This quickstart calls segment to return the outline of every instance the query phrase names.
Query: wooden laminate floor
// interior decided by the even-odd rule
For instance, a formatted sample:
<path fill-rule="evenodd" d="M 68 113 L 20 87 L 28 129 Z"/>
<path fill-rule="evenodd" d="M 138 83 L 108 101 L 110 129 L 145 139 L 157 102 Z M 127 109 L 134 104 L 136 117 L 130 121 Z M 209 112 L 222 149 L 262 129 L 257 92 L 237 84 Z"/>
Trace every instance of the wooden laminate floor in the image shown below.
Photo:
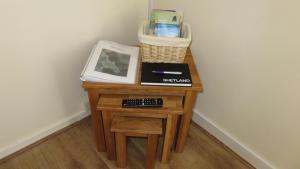
<path fill-rule="evenodd" d="M 85 119 L 55 135 L 49 137 L 38 144 L 31 147 L 20 153 L 17 153 L 11 157 L 0 161 L 0 169 L 117 169 L 115 162 L 107 160 L 106 153 L 100 153 L 96 151 L 90 118 Z M 155 169 L 254 169 L 249 164 L 241 159 L 236 155 L 201 128 L 195 124 L 192 124 L 190 128 L 188 137 L 184 153 L 172 153 L 171 159 L 169 164 L 160 164 L 159 157 L 161 152 L 162 140 L 159 143 Z M 144 169 L 146 139 L 137 138 L 130 138 L 128 142 L 128 157 L 127 161 L 128 165 L 127 169 Z"/>

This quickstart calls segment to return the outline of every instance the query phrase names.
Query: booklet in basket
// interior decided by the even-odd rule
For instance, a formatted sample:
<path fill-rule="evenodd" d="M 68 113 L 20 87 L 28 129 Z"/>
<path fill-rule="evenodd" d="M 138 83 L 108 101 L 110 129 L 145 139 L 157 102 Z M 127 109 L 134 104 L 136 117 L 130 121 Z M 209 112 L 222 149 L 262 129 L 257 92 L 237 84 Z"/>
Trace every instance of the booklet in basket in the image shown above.
<path fill-rule="evenodd" d="M 96 82 L 119 83 L 127 83 L 131 84 L 135 83 L 136 77 L 137 68 L 139 52 L 139 48 L 131 46 L 124 45 L 109 41 L 99 41 L 94 47 L 91 53 L 83 71 L 80 78 L 83 81 Z"/>

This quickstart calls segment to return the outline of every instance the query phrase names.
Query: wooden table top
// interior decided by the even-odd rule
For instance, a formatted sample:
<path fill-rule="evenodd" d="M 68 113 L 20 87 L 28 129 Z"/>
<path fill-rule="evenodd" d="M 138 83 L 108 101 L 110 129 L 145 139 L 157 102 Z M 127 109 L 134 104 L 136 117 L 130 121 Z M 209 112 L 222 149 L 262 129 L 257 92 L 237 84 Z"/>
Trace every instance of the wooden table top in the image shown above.
<path fill-rule="evenodd" d="M 116 89 L 124 89 L 133 90 L 131 89 L 140 90 L 154 90 L 175 91 L 177 90 L 182 91 L 187 91 L 191 90 L 200 92 L 204 89 L 203 88 L 197 69 L 195 65 L 193 57 L 190 49 L 188 48 L 184 62 L 188 64 L 192 80 L 192 87 L 184 87 L 164 86 L 153 86 L 141 85 L 140 82 L 140 78 L 141 74 L 140 70 L 141 64 L 141 60 L 139 65 L 138 70 L 136 82 L 135 84 L 127 84 L 109 83 L 97 82 L 99 83 L 91 82 L 83 82 L 81 86 L 85 89 L 108 89 L 112 90 Z"/>

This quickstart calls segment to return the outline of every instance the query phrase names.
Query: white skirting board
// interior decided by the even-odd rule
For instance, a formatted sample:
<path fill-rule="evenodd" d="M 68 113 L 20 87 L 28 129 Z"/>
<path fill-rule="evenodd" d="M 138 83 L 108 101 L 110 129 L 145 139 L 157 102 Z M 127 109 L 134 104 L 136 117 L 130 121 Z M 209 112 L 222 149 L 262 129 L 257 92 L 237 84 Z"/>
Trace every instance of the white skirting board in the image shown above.
<path fill-rule="evenodd" d="M 0 159 L 1 159 L 22 149 L 23 148 L 32 144 L 62 129 L 86 117 L 91 114 L 88 112 L 81 112 L 65 118 L 40 130 L 29 136 L 21 139 L 1 149 L 0 150 Z"/>
<path fill-rule="evenodd" d="M 253 151 L 241 143 L 224 130 L 218 126 L 213 122 L 207 118 L 204 114 L 200 113 L 198 110 L 194 110 L 193 119 L 194 122 L 205 129 L 206 130 L 220 141 L 223 143 L 236 153 L 247 161 L 252 165 L 258 169 L 277 169 L 269 163 L 258 155 Z"/>

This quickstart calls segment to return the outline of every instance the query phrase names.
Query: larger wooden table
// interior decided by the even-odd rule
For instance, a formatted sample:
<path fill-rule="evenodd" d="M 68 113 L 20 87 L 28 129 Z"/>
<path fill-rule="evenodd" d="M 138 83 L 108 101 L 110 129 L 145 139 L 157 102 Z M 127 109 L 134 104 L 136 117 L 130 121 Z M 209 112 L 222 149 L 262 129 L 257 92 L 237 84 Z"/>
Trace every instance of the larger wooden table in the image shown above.
<path fill-rule="evenodd" d="M 198 72 L 197 72 L 191 51 L 188 49 L 184 62 L 188 64 L 190 71 L 192 79 L 192 87 L 154 86 L 146 86 L 140 85 L 140 71 L 138 71 L 137 82 L 134 84 L 121 84 L 103 83 L 99 83 L 83 82 L 82 87 L 88 92 L 91 114 L 92 112 L 92 122 L 94 130 L 96 142 L 97 147 L 98 151 L 106 151 L 105 140 L 103 126 L 102 116 L 100 112 L 97 112 L 97 104 L 99 99 L 102 94 L 131 94 L 144 95 L 177 96 L 183 96 L 183 114 L 180 118 L 179 130 L 178 132 L 175 151 L 179 153 L 183 151 L 189 128 L 192 116 L 197 93 L 202 91 L 203 89 Z M 140 70 L 140 68 L 137 69 Z"/>

